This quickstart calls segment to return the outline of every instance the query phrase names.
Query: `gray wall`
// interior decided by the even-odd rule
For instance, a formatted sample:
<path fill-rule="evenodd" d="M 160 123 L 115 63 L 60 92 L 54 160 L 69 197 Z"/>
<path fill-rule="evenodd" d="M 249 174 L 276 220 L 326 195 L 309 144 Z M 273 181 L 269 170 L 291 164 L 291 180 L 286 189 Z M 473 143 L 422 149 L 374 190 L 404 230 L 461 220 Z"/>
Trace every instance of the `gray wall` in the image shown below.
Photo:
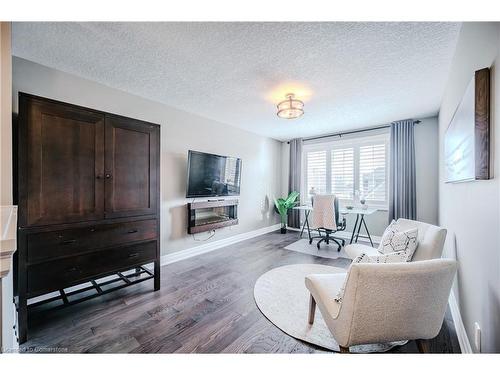
<path fill-rule="evenodd" d="M 438 134 L 438 121 L 437 117 L 423 118 L 420 124 L 416 125 L 415 130 L 416 164 L 417 188 L 417 219 L 421 221 L 430 223 L 437 224 L 438 220 Z M 388 210 L 379 210 L 378 212 L 366 217 L 366 221 L 371 234 L 377 236 L 381 236 L 388 224 Z M 282 171 L 281 175 L 282 183 L 282 195 L 288 194 L 289 146 L 286 142 L 282 142 Z M 347 216 L 347 227 L 346 231 L 351 232 L 353 228 L 355 219 L 354 215 Z"/>
<path fill-rule="evenodd" d="M 416 170 L 416 176 L 417 182 L 416 186 L 417 194 L 417 220 L 433 224 L 438 224 L 438 204 L 439 196 L 438 192 L 439 170 L 438 160 L 439 150 L 439 130 L 437 117 L 421 119 L 421 123 L 415 126 L 415 148 Z"/>
<path fill-rule="evenodd" d="M 13 82 L 14 112 L 18 111 L 17 100 L 19 91 L 47 97 L 126 116 L 161 124 L 161 251 L 163 255 L 206 243 L 199 240 L 207 239 L 208 234 L 196 234 L 196 239 L 187 234 L 186 193 L 186 166 L 188 149 L 234 156 L 242 158 L 242 182 L 239 211 L 240 225 L 218 230 L 212 241 L 276 224 L 279 220 L 272 210 L 272 202 L 275 197 L 280 195 L 281 142 L 257 135 L 149 100 L 19 58 L 13 58 Z"/>
<path fill-rule="evenodd" d="M 500 83 L 497 72 L 498 68 L 499 26 L 493 23 L 463 23 L 449 77 L 439 114 L 440 146 L 439 223 L 448 229 L 445 256 L 456 257 L 460 263 L 454 291 L 458 300 L 463 322 L 473 349 L 477 351 L 473 342 L 473 330 L 474 322 L 478 322 L 482 330 L 482 352 L 500 352 L 500 214 L 499 156 L 498 148 L 500 133 L 499 129 Z M 450 184 L 444 184 L 444 166 L 443 149 L 445 132 L 475 70 L 492 66 L 491 77 L 491 143 L 493 175 L 492 180 Z"/>

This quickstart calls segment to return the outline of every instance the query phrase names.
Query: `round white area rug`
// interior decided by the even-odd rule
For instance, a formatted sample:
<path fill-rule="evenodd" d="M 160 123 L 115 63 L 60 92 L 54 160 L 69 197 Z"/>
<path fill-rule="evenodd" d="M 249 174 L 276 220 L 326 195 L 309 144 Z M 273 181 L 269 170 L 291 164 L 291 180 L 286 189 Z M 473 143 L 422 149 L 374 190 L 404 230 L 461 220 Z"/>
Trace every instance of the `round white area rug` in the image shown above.
<path fill-rule="evenodd" d="M 305 286 L 305 276 L 311 274 L 345 273 L 347 271 L 341 268 L 314 264 L 294 264 L 273 269 L 262 275 L 257 281 L 254 288 L 254 298 L 259 309 L 273 324 L 292 337 L 302 340 L 333 351 L 339 351 L 339 347 L 326 325 L 317 307 L 314 325 L 308 325 L 309 292 Z M 385 352 L 399 345 L 403 345 L 408 341 L 354 346 L 350 348 L 350 352 L 362 353 Z"/>

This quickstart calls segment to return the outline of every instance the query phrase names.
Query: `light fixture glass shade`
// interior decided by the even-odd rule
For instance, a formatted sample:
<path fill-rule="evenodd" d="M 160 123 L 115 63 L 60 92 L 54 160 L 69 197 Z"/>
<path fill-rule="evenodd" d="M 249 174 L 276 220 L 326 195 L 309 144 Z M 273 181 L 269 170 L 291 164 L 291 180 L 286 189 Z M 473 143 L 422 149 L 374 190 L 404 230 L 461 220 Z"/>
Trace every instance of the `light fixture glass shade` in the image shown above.
<path fill-rule="evenodd" d="M 281 102 L 277 105 L 278 112 L 277 113 L 278 117 L 286 119 L 294 119 L 300 117 L 304 112 L 303 108 L 304 104 L 301 100 L 294 99 L 294 94 L 286 94 L 287 99 Z"/>

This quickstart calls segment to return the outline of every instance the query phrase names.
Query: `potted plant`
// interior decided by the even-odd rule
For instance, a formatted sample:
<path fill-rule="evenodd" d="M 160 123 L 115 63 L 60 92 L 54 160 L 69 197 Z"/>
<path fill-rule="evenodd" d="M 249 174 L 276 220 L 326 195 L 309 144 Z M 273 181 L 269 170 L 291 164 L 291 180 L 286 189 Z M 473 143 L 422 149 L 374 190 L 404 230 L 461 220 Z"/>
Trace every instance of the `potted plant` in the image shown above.
<path fill-rule="evenodd" d="M 275 199 L 275 207 L 280 216 L 281 220 L 281 233 L 284 234 L 287 232 L 287 227 L 288 211 L 296 205 L 298 204 L 297 199 L 300 193 L 293 191 L 285 198 L 281 198 Z"/>

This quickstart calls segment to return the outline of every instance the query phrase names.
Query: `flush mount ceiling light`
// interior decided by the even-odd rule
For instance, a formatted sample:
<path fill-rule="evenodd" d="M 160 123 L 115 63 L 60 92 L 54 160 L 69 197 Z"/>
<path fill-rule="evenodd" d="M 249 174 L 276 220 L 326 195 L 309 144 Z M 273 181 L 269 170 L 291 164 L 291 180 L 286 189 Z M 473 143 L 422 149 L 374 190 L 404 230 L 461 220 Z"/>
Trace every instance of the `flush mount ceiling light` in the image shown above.
<path fill-rule="evenodd" d="M 304 114 L 303 106 L 304 108 L 304 103 L 298 99 L 294 99 L 295 95 L 292 93 L 284 95 L 287 99 L 277 104 L 277 110 L 278 108 L 277 116 L 281 118 L 288 119 L 294 119 L 299 117 Z"/>

